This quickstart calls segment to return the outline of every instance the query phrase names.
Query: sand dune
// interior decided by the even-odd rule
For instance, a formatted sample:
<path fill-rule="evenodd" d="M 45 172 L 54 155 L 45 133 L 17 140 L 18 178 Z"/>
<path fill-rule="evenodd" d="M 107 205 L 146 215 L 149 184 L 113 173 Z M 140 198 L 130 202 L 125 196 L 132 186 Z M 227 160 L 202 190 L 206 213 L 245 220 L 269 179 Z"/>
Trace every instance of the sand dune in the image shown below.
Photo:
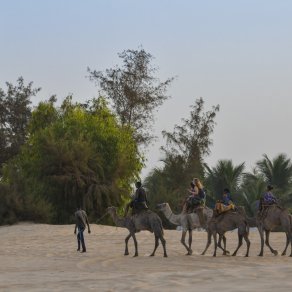
<path fill-rule="evenodd" d="M 193 245 L 194 255 L 185 257 L 185 251 L 180 242 L 180 231 L 165 231 L 165 236 L 167 243 L 168 258 L 163 258 L 162 247 L 159 247 L 155 257 L 149 257 L 154 245 L 154 239 L 152 234 L 146 231 L 137 234 L 139 246 L 139 258 L 133 258 L 134 246 L 130 238 L 130 256 L 123 256 L 124 248 L 124 239 L 127 234 L 127 230 L 119 228 L 99 225 L 91 225 L 92 234 L 85 234 L 88 252 L 83 254 L 76 251 L 76 242 L 73 225 L 60 226 L 36 224 L 20 224 L 16 225 L 0 227 L 0 256 L 1 260 L 0 273 L 0 291 L 201 291 L 292 291 L 292 258 L 288 257 L 274 256 L 266 249 L 264 258 L 256 257 L 259 250 L 259 237 L 257 232 L 251 232 L 250 237 L 252 243 L 249 259 L 243 256 L 246 250 L 245 243 L 241 248 L 237 257 L 221 256 L 221 251 L 216 259 L 212 257 L 213 245 L 209 248 L 207 256 L 200 256 L 206 242 L 206 232 L 194 232 Z M 272 246 L 280 251 L 284 249 L 285 237 L 284 233 L 272 233 L 271 238 Z M 233 251 L 237 244 L 237 236 L 235 232 L 227 233 L 228 250 Z"/>

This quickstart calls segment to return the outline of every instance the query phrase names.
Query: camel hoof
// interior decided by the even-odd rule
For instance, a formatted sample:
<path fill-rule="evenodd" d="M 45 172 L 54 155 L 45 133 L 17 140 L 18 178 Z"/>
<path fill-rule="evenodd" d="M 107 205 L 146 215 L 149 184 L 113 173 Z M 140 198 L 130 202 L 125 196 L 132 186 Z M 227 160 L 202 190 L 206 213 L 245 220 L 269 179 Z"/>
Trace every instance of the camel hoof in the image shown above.
<path fill-rule="evenodd" d="M 281 255 L 281 256 L 285 256 L 286 254 L 284 251 Z"/>
<path fill-rule="evenodd" d="M 138 254 L 136 254 L 132 257 L 138 257 Z"/>
<path fill-rule="evenodd" d="M 276 257 L 278 255 L 278 251 L 274 250 L 273 253 Z"/>
<path fill-rule="evenodd" d="M 216 254 L 213 254 L 213 257 L 216 257 Z"/>
<path fill-rule="evenodd" d="M 164 257 L 168 257 L 168 255 L 166 254 L 164 254 Z"/>
<path fill-rule="evenodd" d="M 230 255 L 230 252 L 226 250 L 226 254 L 229 255 Z"/>
<path fill-rule="evenodd" d="M 292 257 L 292 255 L 291 253 L 289 257 Z"/>
<path fill-rule="evenodd" d="M 151 257 L 155 256 L 153 255 L 155 254 L 150 254 Z"/>
<path fill-rule="evenodd" d="M 129 253 L 124 253 L 124 257 L 125 256 L 129 255 Z"/>
<path fill-rule="evenodd" d="M 261 254 L 258 254 L 258 256 L 263 257 L 263 254 L 259 253 Z"/>
<path fill-rule="evenodd" d="M 232 256 L 236 256 L 236 253 L 233 253 Z"/>
<path fill-rule="evenodd" d="M 204 252 L 200 254 L 203 256 L 206 254 Z"/>
<path fill-rule="evenodd" d="M 245 255 L 245 257 L 249 257 L 249 255 Z"/>

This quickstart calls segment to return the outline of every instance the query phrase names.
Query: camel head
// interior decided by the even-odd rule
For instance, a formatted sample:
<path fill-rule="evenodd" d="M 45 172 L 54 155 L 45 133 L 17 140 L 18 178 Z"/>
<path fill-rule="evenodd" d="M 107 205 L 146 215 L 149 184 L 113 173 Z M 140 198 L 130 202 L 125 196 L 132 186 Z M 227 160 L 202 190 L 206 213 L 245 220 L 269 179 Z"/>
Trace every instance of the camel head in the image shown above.
<path fill-rule="evenodd" d="M 161 211 L 162 211 L 168 208 L 169 206 L 169 204 L 167 203 L 161 203 L 156 205 L 156 209 L 160 210 Z"/>

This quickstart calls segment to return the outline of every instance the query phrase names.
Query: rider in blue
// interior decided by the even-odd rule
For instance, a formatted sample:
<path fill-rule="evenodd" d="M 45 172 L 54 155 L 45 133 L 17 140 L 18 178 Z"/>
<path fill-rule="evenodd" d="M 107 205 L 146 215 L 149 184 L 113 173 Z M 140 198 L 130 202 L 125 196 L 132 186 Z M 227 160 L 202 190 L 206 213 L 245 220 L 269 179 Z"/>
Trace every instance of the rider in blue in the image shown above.
<path fill-rule="evenodd" d="M 261 202 L 265 205 L 272 205 L 277 204 L 277 200 L 273 193 L 272 194 L 273 187 L 270 185 L 267 186 L 267 191 L 265 192 L 263 196 L 263 201 Z"/>

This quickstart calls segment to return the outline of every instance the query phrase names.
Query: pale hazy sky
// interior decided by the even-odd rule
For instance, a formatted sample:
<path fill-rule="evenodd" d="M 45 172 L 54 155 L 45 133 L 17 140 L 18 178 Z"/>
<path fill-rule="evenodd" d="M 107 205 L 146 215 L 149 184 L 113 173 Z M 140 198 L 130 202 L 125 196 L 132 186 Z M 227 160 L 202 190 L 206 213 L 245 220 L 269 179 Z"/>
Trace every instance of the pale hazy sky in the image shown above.
<path fill-rule="evenodd" d="M 173 76 L 179 76 L 168 91 L 172 98 L 163 105 L 156 116 L 155 134 L 160 137 L 156 143 L 149 148 L 147 168 L 143 172 L 144 177 L 151 168 L 159 165 L 160 154 L 159 147 L 165 143 L 161 138 L 162 129 L 172 130 L 174 125 L 189 114 L 189 107 L 197 97 L 203 97 L 208 109 L 213 105 L 219 104 L 221 108 L 217 118 L 217 124 L 213 137 L 214 144 L 211 149 L 212 153 L 206 160 L 213 167 L 219 159 L 231 159 L 237 164 L 245 161 L 248 169 L 265 153 L 272 157 L 283 152 L 292 158 L 292 1 L 286 0 L 203 0 L 199 1 L 191 0 L 95 0 L 0 0 L 0 53 L 0 87 L 4 88 L 4 81 L 15 82 L 18 76 L 23 76 L 26 81 L 34 81 L 35 86 L 42 86 L 42 91 L 34 100 L 34 104 L 56 93 L 60 100 L 69 93 L 73 93 L 75 100 L 83 101 L 97 95 L 97 88 L 85 77 L 87 65 L 92 69 L 103 70 L 111 67 L 120 62 L 116 54 L 126 49 L 137 49 L 140 45 L 155 56 L 154 62 L 160 69 L 157 76 L 162 79 Z"/>

